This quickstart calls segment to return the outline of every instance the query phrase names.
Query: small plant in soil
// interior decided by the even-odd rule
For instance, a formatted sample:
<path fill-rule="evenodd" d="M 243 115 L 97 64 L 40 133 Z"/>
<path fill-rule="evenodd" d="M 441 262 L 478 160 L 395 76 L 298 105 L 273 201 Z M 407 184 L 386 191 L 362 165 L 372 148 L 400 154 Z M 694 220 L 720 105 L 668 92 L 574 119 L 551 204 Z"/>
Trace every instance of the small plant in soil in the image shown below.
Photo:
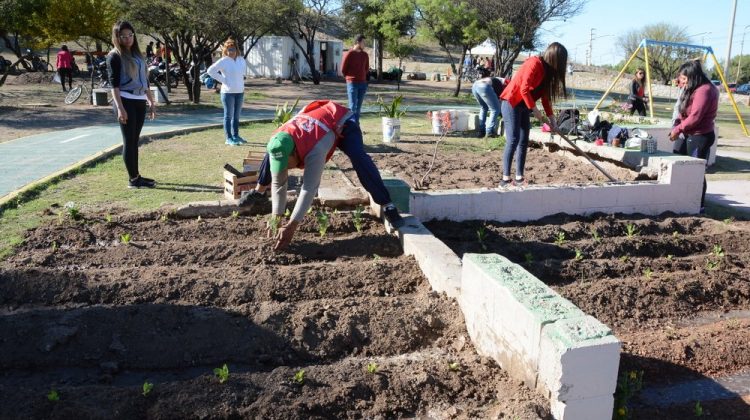
<path fill-rule="evenodd" d="M 270 214 L 267 224 L 269 231 L 270 229 L 271 236 L 275 238 L 277 236 L 281 221 L 281 217 L 272 214 L 271 216 Z"/>
<path fill-rule="evenodd" d="M 619 257 L 619 260 L 624 263 L 625 263 L 629 260 L 629 256 L 627 255 L 623 255 Z"/>
<path fill-rule="evenodd" d="M 153 390 L 154 384 L 147 381 L 145 381 L 142 386 L 142 394 L 144 397 L 149 395 L 149 393 Z"/>
<path fill-rule="evenodd" d="M 291 210 L 287 208 L 284 213 L 284 217 L 289 218 L 291 215 Z M 308 215 L 311 211 L 311 210 L 310 208 L 308 211 Z"/>
<path fill-rule="evenodd" d="M 361 205 L 358 205 L 352 214 L 353 219 L 353 223 L 357 232 L 361 232 L 363 227 L 363 209 Z"/>
<path fill-rule="evenodd" d="M 595 227 L 592 226 L 590 232 L 591 230 L 591 235 L 593 240 L 598 243 L 599 242 L 601 241 L 601 237 L 598 231 Z"/>
<path fill-rule="evenodd" d="M 615 409 L 613 415 L 613 419 L 620 420 L 630 419 L 630 411 L 629 404 L 631 399 L 642 389 L 643 383 L 643 372 L 630 371 L 621 373 L 618 378 L 614 400 L 615 398 Z"/>
<path fill-rule="evenodd" d="M 120 239 L 123 244 L 127 245 L 130 243 L 132 236 L 131 238 L 131 234 L 127 233 L 120 235 Z"/>
<path fill-rule="evenodd" d="M 239 216 L 239 212 L 237 211 L 233 211 L 231 214 L 231 218 L 233 219 L 237 219 Z"/>
<path fill-rule="evenodd" d="M 111 224 L 113 219 L 111 214 L 107 213 L 109 214 L 106 214 L 104 219 L 107 224 Z"/>
<path fill-rule="evenodd" d="M 226 363 L 220 368 L 215 368 L 213 369 L 214 375 L 218 378 L 220 383 L 224 383 L 228 380 L 229 376 L 229 370 L 227 365 Z"/>
<path fill-rule="evenodd" d="M 77 205 L 73 202 L 69 202 L 65 204 L 65 210 L 68 216 L 71 220 L 77 221 L 82 219 L 82 215 L 80 212 L 80 210 Z"/>
<path fill-rule="evenodd" d="M 294 374 L 293 378 L 293 382 L 299 385 L 303 385 L 304 384 L 305 376 L 305 370 L 301 369 Z"/>
<path fill-rule="evenodd" d="M 679 232 L 675 230 L 675 231 L 672 232 L 672 236 L 674 239 L 678 239 L 679 237 Z"/>
<path fill-rule="evenodd" d="M 680 336 L 676 329 L 670 326 L 665 327 L 665 331 L 667 339 L 672 340 L 676 340 L 680 338 Z"/>
<path fill-rule="evenodd" d="M 163 222 L 167 222 L 168 220 L 168 215 L 166 214 L 162 214 L 160 217 L 160 221 Z M 198 218 L 199 222 L 200 220 L 200 215 Z"/>
<path fill-rule="evenodd" d="M 58 249 L 58 245 L 56 241 L 53 241 L 51 245 L 51 249 L 53 253 L 54 252 Z"/>
<path fill-rule="evenodd" d="M 730 330 L 735 330 L 739 328 L 741 324 L 739 320 L 736 318 L 731 318 L 733 319 L 729 319 L 726 323 L 726 328 Z"/>
<path fill-rule="evenodd" d="M 326 236 L 327 231 L 330 225 L 330 216 L 325 210 L 321 210 L 316 214 L 316 218 L 318 225 L 318 231 L 321 237 Z"/>
<path fill-rule="evenodd" d="M 448 368 L 452 371 L 458 371 L 460 368 L 460 366 L 458 362 L 451 362 L 450 364 L 449 362 Z"/>
<path fill-rule="evenodd" d="M 524 256 L 525 262 L 528 264 L 532 263 L 534 261 L 533 254 L 529 252 L 527 253 L 525 253 Z"/>
<path fill-rule="evenodd" d="M 565 243 L 566 237 L 566 235 L 564 231 L 559 231 L 554 242 L 556 245 L 561 246 Z"/>
<path fill-rule="evenodd" d="M 653 274 L 653 270 L 651 268 L 648 267 L 643 271 L 643 275 L 648 279 L 650 279 L 651 278 Z"/>
<path fill-rule="evenodd" d="M 200 222 L 198 223 L 202 222 L 202 217 L 199 215 L 197 218 L 197 222 Z M 166 217 L 164 217 L 162 221 L 166 221 Z"/>
<path fill-rule="evenodd" d="M 718 268 L 720 264 L 720 261 L 708 260 L 706 264 L 707 269 L 710 270 L 714 270 Z"/>
<path fill-rule="evenodd" d="M 713 246 L 712 254 L 716 257 L 719 258 L 724 257 L 725 254 L 723 249 L 720 244 L 719 246 L 718 244 Z"/>
<path fill-rule="evenodd" d="M 487 249 L 487 245 L 486 247 L 485 241 L 487 234 L 486 227 L 483 225 L 476 230 L 477 238 L 478 241 L 482 249 L 482 250 L 486 251 Z"/>
<path fill-rule="evenodd" d="M 639 231 L 637 229 L 635 224 L 627 224 L 626 227 L 626 237 L 628 238 L 632 238 L 637 235 L 638 235 Z"/>
<path fill-rule="evenodd" d="M 378 369 L 378 364 L 373 362 L 370 363 L 369 362 L 366 368 L 366 369 L 368 373 L 373 374 L 377 373 Z"/>
<path fill-rule="evenodd" d="M 575 261 L 580 261 L 584 259 L 584 255 L 582 251 L 579 249 L 575 249 Z"/>
<path fill-rule="evenodd" d="M 694 413 L 695 417 L 702 417 L 704 413 L 703 407 L 701 405 L 700 401 L 697 401 L 694 407 Z"/>
<path fill-rule="evenodd" d="M 57 390 L 53 389 L 51 389 L 47 396 L 48 401 L 55 402 L 59 401 L 60 400 L 60 396 Z"/>
<path fill-rule="evenodd" d="M 674 257 L 674 255 L 672 254 L 668 254 L 666 257 L 666 258 L 668 261 L 672 261 Z"/>
<path fill-rule="evenodd" d="M 735 220 L 734 217 L 731 217 L 723 219 L 723 223 L 726 225 L 730 225 Z"/>

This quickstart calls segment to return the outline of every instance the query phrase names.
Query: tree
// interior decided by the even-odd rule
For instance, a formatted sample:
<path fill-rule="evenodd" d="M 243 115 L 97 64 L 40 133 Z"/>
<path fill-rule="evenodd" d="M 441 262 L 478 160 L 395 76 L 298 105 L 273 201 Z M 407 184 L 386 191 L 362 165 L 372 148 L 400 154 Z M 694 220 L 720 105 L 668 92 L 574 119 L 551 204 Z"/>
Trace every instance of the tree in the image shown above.
<path fill-rule="evenodd" d="M 486 32 L 480 28 L 479 17 L 476 11 L 464 1 L 454 0 L 417 0 L 417 10 L 421 22 L 429 34 L 436 39 L 448 56 L 451 67 L 457 76 L 456 85 L 453 95 L 457 97 L 460 91 L 463 72 L 463 63 L 468 50 L 486 38 Z M 455 49 L 461 49 L 461 56 L 456 66 L 456 60 L 451 51 Z"/>
<path fill-rule="evenodd" d="M 230 35 L 236 40 L 243 50 L 244 58 L 246 58 L 252 49 L 262 37 L 279 27 L 282 24 L 280 11 L 284 9 L 282 0 L 238 0 L 232 10 L 228 18 L 228 30 Z"/>
<path fill-rule="evenodd" d="M 496 46 L 495 60 L 496 73 L 502 75 L 509 75 L 512 71 L 513 64 L 521 51 L 536 48 L 538 31 L 542 24 L 549 21 L 566 20 L 580 13 L 587 0 L 505 0 L 501 2 L 494 0 L 466 0 L 477 11 L 480 17 L 480 23 Z"/>
<path fill-rule="evenodd" d="M 6 48 L 12 51 L 18 59 L 22 59 L 23 53 L 21 45 L 21 40 L 25 41 L 28 45 L 34 46 L 39 34 L 39 28 L 35 26 L 33 19 L 34 15 L 41 13 L 47 8 L 50 2 L 49 0 L 0 0 L 0 31 L 0 37 L 4 42 Z M 28 70 L 31 68 L 23 61 L 19 62 Z"/>
<path fill-rule="evenodd" d="M 315 62 L 315 38 L 322 29 L 335 25 L 335 19 L 339 9 L 338 1 L 333 0 L 295 0 L 287 2 L 281 14 L 283 20 L 287 23 L 284 28 L 287 34 L 301 51 L 310 69 L 313 81 L 316 85 L 320 83 L 320 75 Z"/>
<path fill-rule="evenodd" d="M 631 30 L 618 38 L 618 44 L 628 59 L 638 47 L 643 39 L 681 43 L 691 43 L 685 28 L 668 23 L 658 23 L 644 26 L 644 28 Z M 679 66 L 689 59 L 700 55 L 700 51 L 677 47 L 652 45 L 647 47 L 651 76 L 665 84 L 674 78 Z M 645 56 L 642 48 L 631 63 L 630 70 L 639 67 L 643 67 L 645 62 Z"/>
<path fill-rule="evenodd" d="M 738 85 L 750 82 L 750 55 L 745 54 L 741 56 L 739 55 L 732 57 L 728 70 L 728 74 L 727 83 L 736 82 Z M 720 80 L 719 75 L 716 68 L 714 67 L 711 72 L 711 79 L 716 80 Z M 723 69 L 725 62 L 721 59 L 720 63 Z"/>

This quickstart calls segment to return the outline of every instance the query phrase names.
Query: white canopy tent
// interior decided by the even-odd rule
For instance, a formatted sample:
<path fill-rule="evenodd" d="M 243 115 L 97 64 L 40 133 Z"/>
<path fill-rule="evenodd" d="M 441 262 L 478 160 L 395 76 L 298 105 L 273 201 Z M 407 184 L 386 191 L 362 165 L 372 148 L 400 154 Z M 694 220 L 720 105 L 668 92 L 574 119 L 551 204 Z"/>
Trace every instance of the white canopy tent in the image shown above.
<path fill-rule="evenodd" d="M 495 43 L 488 38 L 480 44 L 474 47 L 470 50 L 470 54 L 474 56 L 494 56 L 496 49 Z"/>

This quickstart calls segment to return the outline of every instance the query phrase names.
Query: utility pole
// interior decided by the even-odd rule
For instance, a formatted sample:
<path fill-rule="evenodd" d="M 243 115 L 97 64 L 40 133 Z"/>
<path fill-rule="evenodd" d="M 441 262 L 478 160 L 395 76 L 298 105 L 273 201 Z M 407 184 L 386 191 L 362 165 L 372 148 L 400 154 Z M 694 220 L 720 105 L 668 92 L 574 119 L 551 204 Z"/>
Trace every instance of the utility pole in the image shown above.
<path fill-rule="evenodd" d="M 590 31 L 590 35 L 589 46 L 587 54 L 587 65 L 591 66 L 592 56 L 592 50 L 594 34 L 595 29 L 591 27 Z"/>
<path fill-rule="evenodd" d="M 731 49 L 733 38 L 733 32 L 736 14 L 737 0 L 734 0 L 733 4 L 733 8 L 730 21 L 729 28 L 729 32 L 725 65 L 723 71 L 724 69 L 724 79 L 727 80 L 729 73 L 728 68 L 730 63 L 731 55 Z"/>

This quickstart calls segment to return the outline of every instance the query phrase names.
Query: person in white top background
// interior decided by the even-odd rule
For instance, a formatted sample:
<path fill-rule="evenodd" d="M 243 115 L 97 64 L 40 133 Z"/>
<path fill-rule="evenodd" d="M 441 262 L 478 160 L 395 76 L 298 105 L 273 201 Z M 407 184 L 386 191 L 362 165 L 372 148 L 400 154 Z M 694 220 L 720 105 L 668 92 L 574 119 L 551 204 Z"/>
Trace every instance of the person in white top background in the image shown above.
<path fill-rule="evenodd" d="M 221 83 L 221 100 L 224 110 L 224 128 L 226 140 L 224 144 L 236 146 L 247 142 L 239 136 L 239 121 L 243 102 L 244 92 L 244 76 L 246 67 L 246 63 L 240 52 L 235 40 L 229 38 L 224 42 L 222 50 L 222 58 L 208 68 L 207 73 L 213 78 Z"/>

